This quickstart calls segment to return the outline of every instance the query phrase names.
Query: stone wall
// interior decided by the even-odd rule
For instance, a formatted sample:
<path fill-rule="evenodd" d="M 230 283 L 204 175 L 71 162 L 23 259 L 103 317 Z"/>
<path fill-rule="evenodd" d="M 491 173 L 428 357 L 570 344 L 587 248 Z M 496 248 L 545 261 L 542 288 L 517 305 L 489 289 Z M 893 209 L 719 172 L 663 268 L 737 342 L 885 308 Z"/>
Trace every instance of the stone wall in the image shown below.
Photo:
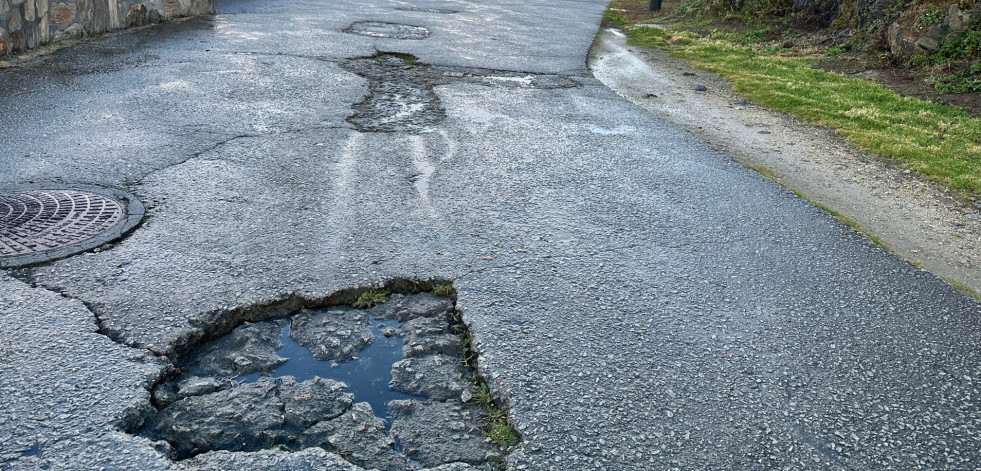
<path fill-rule="evenodd" d="M 177 18 L 214 13 L 214 0 L 0 0 L 0 57 L 15 53 L 20 53 L 38 46 L 67 39 L 84 37 Z"/>

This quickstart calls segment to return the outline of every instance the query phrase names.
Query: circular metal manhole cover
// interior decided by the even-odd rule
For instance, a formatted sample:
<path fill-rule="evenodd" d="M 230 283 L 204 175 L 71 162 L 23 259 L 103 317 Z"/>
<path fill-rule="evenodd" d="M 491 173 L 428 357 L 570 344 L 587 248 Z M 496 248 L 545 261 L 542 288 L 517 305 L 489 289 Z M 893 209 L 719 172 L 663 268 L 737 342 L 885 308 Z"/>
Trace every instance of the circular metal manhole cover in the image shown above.
<path fill-rule="evenodd" d="M 427 38 L 431 32 L 427 29 L 422 27 L 400 24 L 372 21 L 360 21 L 352 24 L 344 32 L 366 36 L 380 38 L 390 38 L 406 40 L 419 40 Z"/>
<path fill-rule="evenodd" d="M 143 215 L 143 207 L 135 197 L 119 190 L 89 187 L 68 189 L 23 189 L 0 193 L 0 267 L 12 267 L 51 260 L 96 247 L 121 236 L 138 224 Z"/>

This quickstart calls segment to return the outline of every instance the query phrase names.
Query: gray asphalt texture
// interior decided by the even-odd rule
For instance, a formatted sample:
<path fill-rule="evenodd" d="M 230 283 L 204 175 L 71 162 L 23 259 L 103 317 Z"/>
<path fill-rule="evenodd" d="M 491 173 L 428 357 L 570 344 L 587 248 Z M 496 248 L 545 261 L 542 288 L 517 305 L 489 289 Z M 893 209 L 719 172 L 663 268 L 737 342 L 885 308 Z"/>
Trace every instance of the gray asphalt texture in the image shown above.
<path fill-rule="evenodd" d="M 211 453 L 173 464 L 149 440 L 120 431 L 149 407 L 149 388 L 175 356 L 236 312 L 300 298 L 316 301 L 339 290 L 402 278 L 450 278 L 480 354 L 480 370 L 507 405 L 524 441 L 507 457 L 508 469 L 973 469 L 981 459 L 981 306 L 943 282 L 880 249 L 824 212 L 614 94 L 591 76 L 584 62 L 606 4 L 602 1 L 270 2 L 237 0 L 219 3 L 217 16 L 87 42 L 0 74 L 0 187 L 32 183 L 97 184 L 130 190 L 148 207 L 144 223 L 116 246 L 29 269 L 0 273 L 0 469 L 354 469 L 335 455 L 314 449 L 299 452 Z M 434 88 L 446 119 L 425 133 L 361 133 L 345 120 L 369 94 L 369 81 L 340 67 L 348 60 L 378 51 L 412 53 L 427 65 L 568 76 L 581 86 L 557 89 L 460 82 Z M 429 29 L 426 39 L 377 38 L 342 32 L 357 21 L 397 23 Z"/>

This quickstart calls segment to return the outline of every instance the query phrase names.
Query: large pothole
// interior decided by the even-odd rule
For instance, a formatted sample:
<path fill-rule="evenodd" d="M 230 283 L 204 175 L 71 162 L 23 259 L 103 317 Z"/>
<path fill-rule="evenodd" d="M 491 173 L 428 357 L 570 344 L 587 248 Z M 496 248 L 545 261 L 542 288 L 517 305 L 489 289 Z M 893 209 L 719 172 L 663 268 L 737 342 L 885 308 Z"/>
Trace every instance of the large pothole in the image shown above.
<path fill-rule="evenodd" d="M 570 77 L 559 75 L 547 75 L 473 68 L 434 66 L 421 63 L 417 58 L 409 54 L 382 52 L 374 56 L 350 60 L 341 64 L 344 69 L 370 80 L 371 95 L 363 101 L 355 105 L 355 114 L 347 120 L 359 130 L 365 132 L 388 132 L 419 133 L 430 132 L 445 119 L 445 113 L 434 90 L 436 86 L 458 83 L 465 83 L 512 88 L 548 89 L 580 87 L 579 83 Z"/>
<path fill-rule="evenodd" d="M 484 383 L 475 374 L 469 338 L 451 297 L 424 292 L 392 294 L 386 302 L 364 309 L 341 307 L 306 309 L 289 317 L 244 324 L 186 354 L 172 377 L 153 388 L 152 396 L 156 411 L 148 415 L 135 433 L 169 443 L 171 459 L 181 460 L 212 451 L 256 451 L 268 448 L 292 451 L 315 446 L 335 453 L 361 467 L 388 470 L 424 469 L 452 463 L 465 463 L 476 469 L 497 469 L 508 444 L 518 438 L 511 428 L 502 438 L 495 434 L 507 415 L 495 406 Z M 368 292 L 360 299 L 363 308 L 383 300 L 382 292 Z M 449 285 L 442 285 L 443 294 L 453 293 Z"/>
<path fill-rule="evenodd" d="M 360 21 L 354 23 L 343 31 L 347 33 L 380 38 L 387 38 L 407 40 L 419 40 L 427 38 L 430 34 L 429 30 L 424 27 L 393 23 L 373 21 Z"/>
<path fill-rule="evenodd" d="M 410 6 L 400 6 L 394 8 L 397 10 L 404 11 L 417 12 L 439 14 L 453 14 L 458 13 L 458 10 L 435 8 L 418 7 Z"/>

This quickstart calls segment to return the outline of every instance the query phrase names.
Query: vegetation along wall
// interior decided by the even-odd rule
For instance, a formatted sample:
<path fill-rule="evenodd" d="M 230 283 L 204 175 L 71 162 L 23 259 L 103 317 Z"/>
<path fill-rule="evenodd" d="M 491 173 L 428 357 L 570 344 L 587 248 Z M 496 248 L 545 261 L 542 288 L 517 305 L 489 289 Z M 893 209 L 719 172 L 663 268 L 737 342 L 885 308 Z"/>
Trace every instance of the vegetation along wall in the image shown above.
<path fill-rule="evenodd" d="M 0 0 L 0 57 L 23 52 L 48 43 L 77 38 L 184 17 L 214 13 L 214 0 L 4 0 Z"/>

